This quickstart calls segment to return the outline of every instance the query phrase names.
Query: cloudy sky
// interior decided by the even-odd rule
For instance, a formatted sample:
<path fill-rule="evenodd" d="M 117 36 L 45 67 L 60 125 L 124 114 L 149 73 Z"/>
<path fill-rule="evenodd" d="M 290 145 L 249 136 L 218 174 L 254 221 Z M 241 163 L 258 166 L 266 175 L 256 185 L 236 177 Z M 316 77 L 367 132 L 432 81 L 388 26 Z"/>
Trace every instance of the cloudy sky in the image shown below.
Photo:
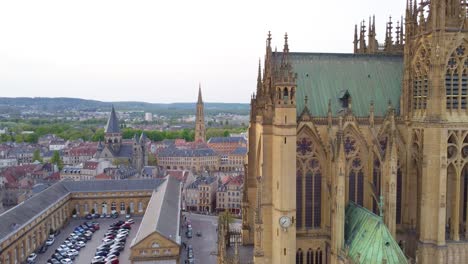
<path fill-rule="evenodd" d="M 389 14 L 397 18 L 404 14 L 406 0 L 305 0 L 301 1 L 243 0 L 230 1 L 214 0 L 147 0 L 136 0 L 120 1 L 116 0 L 42 1 L 0 1 L 0 97 L 75 97 L 108 101 L 191 102 L 196 100 L 198 83 L 201 82 L 205 102 L 249 102 L 250 94 L 255 90 L 258 59 L 264 55 L 265 38 L 269 29 L 273 33 L 273 45 L 282 48 L 284 32 L 288 32 L 290 51 L 351 53 L 355 24 L 372 14 L 376 14 L 377 38 L 382 42 Z"/>

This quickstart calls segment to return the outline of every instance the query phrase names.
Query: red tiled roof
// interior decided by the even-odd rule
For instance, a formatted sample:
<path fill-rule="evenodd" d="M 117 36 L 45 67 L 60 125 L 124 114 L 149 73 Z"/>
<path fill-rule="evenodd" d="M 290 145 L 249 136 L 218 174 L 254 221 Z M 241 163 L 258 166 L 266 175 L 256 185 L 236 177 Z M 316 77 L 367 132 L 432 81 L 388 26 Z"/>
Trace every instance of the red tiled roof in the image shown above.
<path fill-rule="evenodd" d="M 96 176 L 95 175 L 95 179 L 100 180 L 108 180 L 112 179 L 112 177 L 104 173 L 102 173 L 100 174 Z"/>
<path fill-rule="evenodd" d="M 167 174 L 170 176 L 175 178 L 180 181 L 185 181 L 187 179 L 188 175 L 189 172 L 184 170 L 167 170 Z"/>
<path fill-rule="evenodd" d="M 83 169 L 94 170 L 98 167 L 99 163 L 100 162 L 92 161 L 86 161 L 84 164 Z"/>

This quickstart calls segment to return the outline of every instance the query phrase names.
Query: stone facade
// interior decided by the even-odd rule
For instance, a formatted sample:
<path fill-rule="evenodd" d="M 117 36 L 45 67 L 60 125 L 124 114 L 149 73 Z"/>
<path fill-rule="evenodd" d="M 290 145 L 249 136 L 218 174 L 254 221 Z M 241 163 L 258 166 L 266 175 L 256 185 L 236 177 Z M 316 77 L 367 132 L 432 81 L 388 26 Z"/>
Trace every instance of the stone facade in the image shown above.
<path fill-rule="evenodd" d="M 458 263 L 467 255 L 468 205 L 466 198 L 468 194 L 467 146 L 468 138 L 467 104 L 468 70 L 468 26 L 465 1 L 432 0 L 413 4 L 408 3 L 403 34 L 400 28 L 398 44 L 389 39 L 387 56 L 380 56 L 380 52 L 360 52 L 368 55 L 337 56 L 290 53 L 286 37 L 283 52 L 271 52 L 271 36 L 268 37 L 263 78 L 260 69 L 256 94 L 252 97 L 249 136 L 248 166 L 243 197 L 243 244 L 254 245 L 253 263 L 310 263 L 353 263 L 361 261 L 349 257 L 346 251 L 345 224 L 345 207 L 351 201 L 383 217 L 383 221 L 395 240 L 399 241 L 407 258 L 418 263 Z M 347 81 L 337 88 L 341 76 L 331 76 L 334 81 L 325 88 L 314 82 L 313 72 L 305 70 L 302 64 L 309 63 L 326 67 L 317 60 L 307 61 L 308 56 L 324 60 L 335 59 L 340 67 L 348 60 L 363 66 L 365 75 L 348 76 Z M 282 228 L 279 223 L 280 216 L 286 216 L 293 221 L 289 228 Z M 372 71 L 373 60 L 389 66 L 384 70 Z M 392 76 L 392 69 L 400 69 L 395 60 L 401 60 L 404 71 Z M 329 91 L 343 89 L 333 97 L 319 97 Z M 367 94 L 365 89 L 368 85 L 374 89 L 375 95 Z M 389 54 L 397 54 L 399 48 L 403 48 L 403 58 Z M 319 78 L 325 83 L 327 77 L 323 70 Z M 349 74 L 352 70 L 347 69 L 335 74 Z M 399 81 L 399 85 L 391 86 L 395 80 Z"/>

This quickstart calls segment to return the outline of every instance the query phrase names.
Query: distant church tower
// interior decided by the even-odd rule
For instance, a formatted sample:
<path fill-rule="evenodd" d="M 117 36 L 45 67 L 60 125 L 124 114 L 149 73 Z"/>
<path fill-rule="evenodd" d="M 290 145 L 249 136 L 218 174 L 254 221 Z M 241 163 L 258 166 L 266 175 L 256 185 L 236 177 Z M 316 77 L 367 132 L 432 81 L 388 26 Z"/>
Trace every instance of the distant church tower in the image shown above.
<path fill-rule="evenodd" d="M 202 99 L 201 88 L 201 84 L 199 87 L 199 91 L 197 104 L 196 109 L 197 110 L 196 115 L 195 139 L 196 142 L 199 141 L 205 142 L 205 132 L 204 111 L 204 104 Z"/>
<path fill-rule="evenodd" d="M 105 128 L 105 144 L 108 148 L 113 150 L 115 154 L 116 153 L 119 153 L 121 147 L 122 141 L 122 137 L 120 129 L 119 124 L 115 111 L 114 107 L 112 106 L 111 114 L 110 115 L 107 124 Z"/>

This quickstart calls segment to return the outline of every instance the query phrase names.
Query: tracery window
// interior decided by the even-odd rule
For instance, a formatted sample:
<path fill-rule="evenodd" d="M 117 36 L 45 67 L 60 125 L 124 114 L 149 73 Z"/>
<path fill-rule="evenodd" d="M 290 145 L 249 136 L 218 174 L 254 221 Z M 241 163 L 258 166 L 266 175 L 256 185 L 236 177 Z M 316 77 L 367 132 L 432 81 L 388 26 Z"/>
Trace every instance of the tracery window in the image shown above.
<path fill-rule="evenodd" d="M 296 223 L 296 227 L 315 228 L 320 228 L 321 224 L 321 213 L 322 177 L 322 171 L 318 155 L 317 147 L 309 137 L 305 136 L 299 138 L 297 142 L 297 171 L 296 186 L 297 190 L 296 195 L 297 208 L 298 208 L 296 215 L 298 219 Z"/>
<path fill-rule="evenodd" d="M 429 83 L 428 78 L 428 70 L 430 62 L 429 58 L 431 50 L 432 49 L 423 47 L 417 55 L 414 71 L 413 80 L 413 109 L 426 109 L 427 104 L 428 88 Z"/>
<path fill-rule="evenodd" d="M 378 158 L 377 157 L 374 161 L 373 174 L 373 185 L 375 189 L 375 197 L 378 199 L 380 195 L 381 191 L 381 173 L 382 175 L 381 168 L 381 164 Z M 374 199 L 373 204 L 373 212 L 378 215 L 379 215 L 379 210 L 377 202 Z"/>
<path fill-rule="evenodd" d="M 397 224 L 401 224 L 401 212 L 402 194 L 402 171 L 398 163 L 397 178 L 397 184 L 396 203 L 396 222 Z"/>
<path fill-rule="evenodd" d="M 446 74 L 445 78 L 446 96 L 446 108 L 455 110 L 460 109 L 467 109 L 467 97 L 468 77 L 467 73 L 468 69 L 468 62 L 464 45 L 462 44 L 453 52 L 447 64 Z"/>
<path fill-rule="evenodd" d="M 348 199 L 362 206 L 363 206 L 364 190 L 364 176 L 363 167 L 364 165 L 361 159 L 360 149 L 355 138 L 349 133 L 346 133 L 344 140 L 344 147 L 348 168 L 349 185 L 348 186 Z"/>
<path fill-rule="evenodd" d="M 302 227 L 303 225 L 303 220 L 302 222 L 303 214 L 303 209 L 302 211 L 303 205 L 302 201 L 303 193 L 303 172 L 302 170 L 300 161 L 299 160 L 297 161 L 296 186 L 297 191 L 296 196 L 296 208 L 300 208 L 296 211 L 296 219 L 297 217 L 296 223 L 296 227 Z"/>
<path fill-rule="evenodd" d="M 303 261 L 303 253 L 301 248 L 299 248 L 296 254 L 296 264 L 301 264 L 305 263 Z"/>
<path fill-rule="evenodd" d="M 313 264 L 314 257 L 314 253 L 312 249 L 310 248 L 309 247 L 307 254 L 307 260 L 306 264 Z"/>

